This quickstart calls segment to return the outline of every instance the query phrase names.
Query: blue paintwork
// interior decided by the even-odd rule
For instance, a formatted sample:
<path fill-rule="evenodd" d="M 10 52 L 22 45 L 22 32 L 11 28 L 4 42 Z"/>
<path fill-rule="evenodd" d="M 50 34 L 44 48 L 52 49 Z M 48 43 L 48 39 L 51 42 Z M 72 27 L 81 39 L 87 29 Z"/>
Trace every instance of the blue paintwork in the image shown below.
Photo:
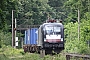
<path fill-rule="evenodd" d="M 32 28 L 25 31 L 25 39 L 24 44 L 37 44 L 37 42 L 38 36 L 36 32 L 38 29 L 39 28 Z"/>

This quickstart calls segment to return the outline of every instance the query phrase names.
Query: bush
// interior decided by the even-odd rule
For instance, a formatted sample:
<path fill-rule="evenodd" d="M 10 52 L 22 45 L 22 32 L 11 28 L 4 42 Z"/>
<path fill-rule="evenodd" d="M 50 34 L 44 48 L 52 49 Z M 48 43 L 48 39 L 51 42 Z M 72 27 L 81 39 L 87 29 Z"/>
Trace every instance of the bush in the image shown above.
<path fill-rule="evenodd" d="M 0 53 L 4 53 L 3 54 L 12 56 L 17 55 L 24 55 L 24 53 L 23 49 L 19 49 L 13 48 L 10 46 L 4 46 L 6 45 L 2 46 L 2 48 L 0 50 L 1 52 Z"/>
<path fill-rule="evenodd" d="M 2 45 L 7 45 L 5 46 L 10 45 L 11 45 L 12 40 L 11 39 L 11 33 L 10 32 L 6 33 L 2 31 L 0 31 L 0 47 L 1 49 Z"/>
<path fill-rule="evenodd" d="M 90 34 L 89 31 L 90 33 L 90 20 L 86 20 L 88 21 L 84 20 L 80 25 L 80 38 L 78 41 L 78 28 L 77 30 L 78 26 L 78 25 L 77 21 L 76 23 L 72 23 L 72 22 L 67 24 L 66 26 L 65 24 L 65 29 L 66 27 L 65 32 L 65 41 L 66 39 L 65 47 L 65 51 L 64 49 L 65 52 L 74 53 L 86 54 L 86 53 L 90 54 L 90 52 L 88 52 L 88 50 L 86 42 L 88 40 L 90 40 L 90 36 L 89 38 Z"/>
<path fill-rule="evenodd" d="M 7 46 L 3 45 L 1 49 L 0 47 L 0 54 L 2 54 L 0 58 L 3 60 L 3 59 L 6 60 L 65 60 L 65 56 L 60 54 L 57 54 L 53 56 L 47 55 L 46 54 L 44 58 L 40 58 L 40 54 L 35 53 L 31 53 L 27 52 L 29 53 L 24 53 L 23 49 L 17 49 L 10 47 L 12 46 Z"/>

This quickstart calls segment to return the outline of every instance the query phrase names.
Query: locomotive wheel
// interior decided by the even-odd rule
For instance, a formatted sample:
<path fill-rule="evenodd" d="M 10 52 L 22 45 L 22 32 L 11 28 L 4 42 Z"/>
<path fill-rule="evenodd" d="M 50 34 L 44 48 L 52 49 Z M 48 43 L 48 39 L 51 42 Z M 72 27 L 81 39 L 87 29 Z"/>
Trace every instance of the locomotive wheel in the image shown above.
<path fill-rule="evenodd" d="M 43 50 L 40 50 L 40 56 L 42 59 L 45 55 L 45 50 L 41 49 Z"/>

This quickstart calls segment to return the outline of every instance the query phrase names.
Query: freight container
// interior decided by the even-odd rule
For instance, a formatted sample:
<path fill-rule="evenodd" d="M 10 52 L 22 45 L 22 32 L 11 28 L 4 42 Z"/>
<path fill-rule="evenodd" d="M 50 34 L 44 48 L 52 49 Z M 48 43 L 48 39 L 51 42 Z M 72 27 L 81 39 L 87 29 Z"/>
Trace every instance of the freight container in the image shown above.
<path fill-rule="evenodd" d="M 37 44 L 37 38 L 38 40 L 37 36 L 37 33 L 35 32 L 39 29 L 35 28 L 32 28 L 30 31 L 30 44 Z"/>
<path fill-rule="evenodd" d="M 28 44 L 29 46 L 29 44 L 34 45 L 32 44 L 37 44 L 37 42 L 38 36 L 36 32 L 38 29 L 39 28 L 30 28 L 32 29 L 27 29 L 25 32 L 25 39 L 24 44 Z"/>
<path fill-rule="evenodd" d="M 36 33 L 38 30 L 38 28 L 31 28 L 26 30 L 25 29 L 25 34 L 24 45 L 23 46 L 24 52 L 38 52 L 37 42 L 38 36 L 38 34 Z"/>

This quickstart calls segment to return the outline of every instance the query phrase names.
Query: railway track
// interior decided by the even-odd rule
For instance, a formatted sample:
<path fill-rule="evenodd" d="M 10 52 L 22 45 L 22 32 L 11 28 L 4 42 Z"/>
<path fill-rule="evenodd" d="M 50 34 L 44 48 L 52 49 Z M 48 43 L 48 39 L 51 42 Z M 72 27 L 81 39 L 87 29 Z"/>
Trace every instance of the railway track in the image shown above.
<path fill-rule="evenodd" d="M 42 56 L 40 54 L 37 54 L 37 53 L 28 53 L 28 57 L 27 57 L 29 59 L 29 58 L 32 55 L 32 56 L 35 56 L 35 54 L 38 55 L 38 58 L 40 56 L 40 58 L 43 58 L 45 60 L 51 59 L 51 60 L 90 60 L 90 55 L 84 55 L 84 54 L 76 54 L 76 53 L 63 53 L 62 51 L 61 53 L 57 54 L 54 53 L 54 54 L 47 54 L 45 55 L 45 54 L 44 55 L 42 54 Z M 22 59 L 23 58 L 26 59 L 24 55 L 23 56 L 18 56 L 16 57 L 16 56 L 10 56 L 9 59 L 17 59 L 18 58 Z M 4 54 L 0 54 L 0 55 L 4 56 L 6 58 L 7 56 L 4 55 Z M 33 55 L 34 54 L 34 55 Z"/>
<path fill-rule="evenodd" d="M 79 60 L 90 60 L 90 55 L 81 54 L 71 53 L 63 53 L 57 54 L 53 53 L 55 54 L 48 54 L 46 55 L 50 55 L 53 59 L 55 59 L 57 55 L 57 57 L 64 56 L 65 56 L 65 60 L 74 60 L 72 59 Z M 45 55 L 46 54 L 42 54 L 42 55 L 39 56 L 43 58 Z"/>
<path fill-rule="evenodd" d="M 66 60 L 69 60 L 73 58 L 77 60 L 90 60 L 90 55 L 81 54 L 69 53 L 64 54 L 66 55 Z"/>

